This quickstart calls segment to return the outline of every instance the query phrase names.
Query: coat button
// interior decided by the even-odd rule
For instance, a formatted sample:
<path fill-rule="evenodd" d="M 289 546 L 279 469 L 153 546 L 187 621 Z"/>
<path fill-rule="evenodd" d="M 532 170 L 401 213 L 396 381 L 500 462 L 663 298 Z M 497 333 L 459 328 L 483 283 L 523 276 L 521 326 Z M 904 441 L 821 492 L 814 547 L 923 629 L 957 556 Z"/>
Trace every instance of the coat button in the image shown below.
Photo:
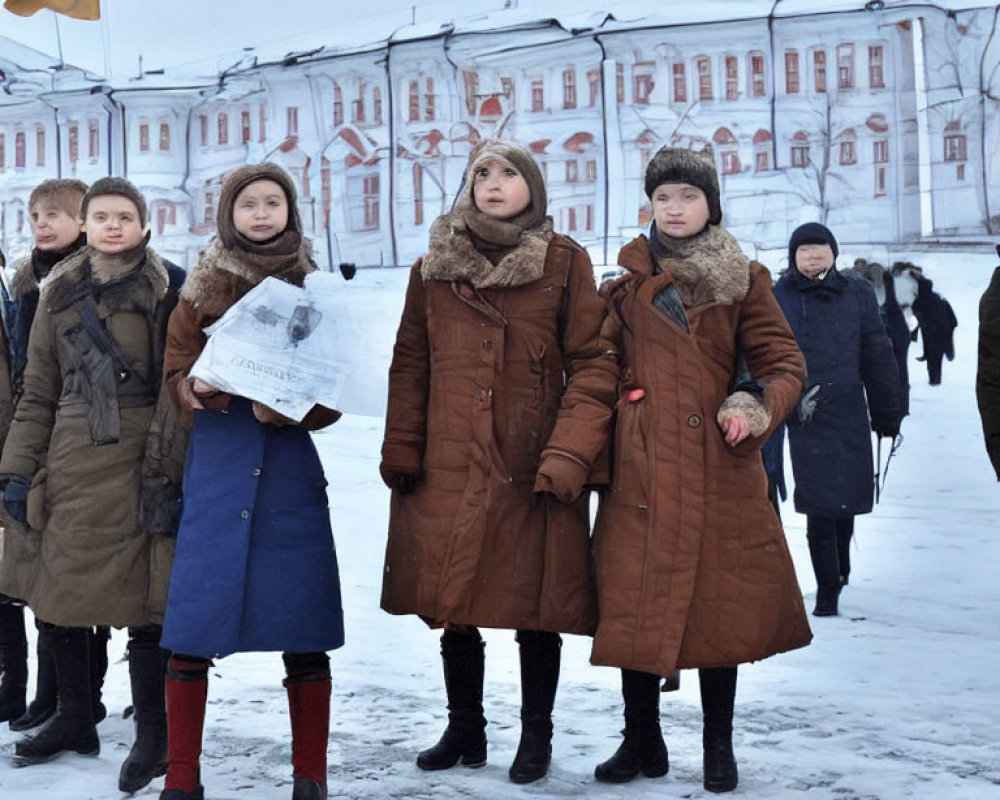
<path fill-rule="evenodd" d="M 696 428 L 700 426 L 702 421 L 700 415 L 693 413 L 688 417 L 687 423 L 690 428 Z"/>
<path fill-rule="evenodd" d="M 245 520 L 249 519 L 250 515 L 250 511 L 246 509 L 245 509 L 240 512 L 240 518 L 244 520 Z"/>
<path fill-rule="evenodd" d="M 254 468 L 251 473 L 253 477 L 258 477 L 262 474 L 262 470 L 259 468 Z"/>

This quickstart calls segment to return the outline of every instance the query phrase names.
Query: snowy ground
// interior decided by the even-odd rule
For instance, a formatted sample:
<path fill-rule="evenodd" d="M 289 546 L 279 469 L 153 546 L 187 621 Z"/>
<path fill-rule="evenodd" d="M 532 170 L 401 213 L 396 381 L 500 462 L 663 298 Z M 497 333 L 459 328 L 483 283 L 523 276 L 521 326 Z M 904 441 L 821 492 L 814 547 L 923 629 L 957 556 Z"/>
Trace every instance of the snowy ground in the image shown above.
<path fill-rule="evenodd" d="M 872 515 L 858 519 L 854 569 L 837 618 L 812 619 L 815 641 L 805 649 L 740 669 L 735 744 L 741 774 L 736 796 L 769 800 L 836 798 L 840 800 L 982 800 L 1000 796 L 1000 560 L 1000 493 L 983 448 L 974 394 L 977 304 L 996 257 L 915 255 L 959 316 L 955 362 L 945 364 L 943 386 L 929 387 L 917 345 L 911 349 L 912 413 L 903 426 L 905 443 L 893 461 L 883 501 Z M 405 270 L 364 272 L 348 287 L 370 313 L 371 372 L 344 402 L 368 414 L 350 414 L 316 438 L 326 464 L 344 591 L 348 644 L 333 655 L 334 682 L 330 744 L 330 796 L 337 798 L 476 798 L 587 797 L 604 800 L 707 796 L 701 786 L 700 716 L 696 674 L 685 672 L 680 692 L 663 696 L 662 715 L 672 764 L 669 776 L 614 788 L 593 782 L 593 766 L 615 750 L 621 725 L 618 671 L 588 666 L 589 641 L 567 636 L 556 712 L 553 767 L 547 779 L 525 787 L 513 786 L 505 775 L 517 745 L 519 693 L 515 644 L 511 632 L 487 632 L 488 766 L 422 774 L 413 763 L 416 752 L 437 740 L 445 715 L 437 636 L 415 619 L 390 617 L 377 608 L 389 498 L 377 475 L 385 370 L 405 283 Z M 268 800 L 291 796 L 288 725 L 280 659 L 276 653 L 226 657 L 211 672 L 202 779 L 210 800 Z M 111 716 L 99 726 L 103 750 L 97 759 L 69 755 L 49 764 L 14 770 L 9 764 L 16 735 L 0 729 L 0 796 L 5 800 L 103 800 L 122 797 L 116 788 L 118 770 L 132 740 L 131 722 L 120 718 L 129 696 L 121 632 L 113 637 L 105 699 Z M 783 509 L 788 537 L 809 609 L 815 588 L 805 544 L 804 523 L 787 503 Z M 137 797 L 155 798 L 163 784 L 159 779 Z"/>

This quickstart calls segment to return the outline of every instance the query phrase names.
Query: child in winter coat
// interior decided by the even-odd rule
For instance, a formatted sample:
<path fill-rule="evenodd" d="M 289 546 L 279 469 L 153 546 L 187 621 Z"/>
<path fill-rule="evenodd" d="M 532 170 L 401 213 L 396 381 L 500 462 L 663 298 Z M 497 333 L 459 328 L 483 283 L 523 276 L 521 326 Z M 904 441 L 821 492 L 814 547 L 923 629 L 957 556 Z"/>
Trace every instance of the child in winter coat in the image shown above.
<path fill-rule="evenodd" d="M 381 607 L 393 614 L 415 614 L 439 629 L 450 720 L 440 742 L 419 754 L 416 765 L 428 771 L 486 762 L 485 719 L 483 713 L 484 646 L 479 626 L 517 630 L 521 666 L 521 740 L 508 777 L 517 784 L 535 781 L 547 774 L 551 755 L 552 711 L 559 676 L 561 632 L 588 634 L 594 630 L 595 610 L 589 555 L 588 481 L 604 445 L 618 363 L 598 337 L 604 314 L 587 253 L 569 239 L 553 234 L 541 172 L 529 151 L 510 141 L 489 140 L 472 151 L 463 187 L 452 211 L 438 218 L 432 226 L 428 253 L 413 266 L 390 369 L 388 407 L 380 471 L 393 492 Z"/>
<path fill-rule="evenodd" d="M 8 290 L 6 278 L 2 282 L 3 301 L 0 358 L 0 442 L 6 439 L 16 400 L 21 394 L 30 328 L 38 305 L 39 284 L 57 263 L 83 246 L 87 239 L 80 229 L 79 210 L 88 185 L 76 179 L 51 179 L 43 182 L 31 192 L 28 207 L 34 246 L 30 254 L 13 264 L 14 275 Z M 48 629 L 36 621 L 38 666 L 36 697 L 26 708 L 27 656 L 23 604 L 18 598 L 26 598 L 37 566 L 37 535 L 18 522 L 7 518 L 0 530 L 0 610 L 0 722 L 9 720 L 12 731 L 23 731 L 40 725 L 54 713 L 56 702 L 55 675 L 48 638 Z M 106 633 L 91 637 L 91 654 L 106 661 Z M 95 679 L 103 680 L 105 670 L 98 668 L 93 671 Z"/>
<path fill-rule="evenodd" d="M 308 431 L 334 422 L 340 413 L 316 406 L 300 425 L 256 402 L 224 393 L 188 374 L 207 342 L 203 329 L 221 317 L 230 307 L 268 276 L 300 286 L 315 267 L 303 235 L 292 178 L 278 166 L 268 163 L 237 168 L 225 181 L 218 203 L 217 234 L 189 277 L 169 325 L 164 379 L 175 388 L 180 407 L 194 416 L 184 472 L 183 505 L 165 615 L 163 641 L 173 652 L 168 669 L 169 763 L 162 800 L 202 800 L 199 766 L 210 659 L 237 652 L 282 651 L 292 728 L 293 800 L 318 800 L 327 796 L 326 763 L 331 685 L 328 651 L 342 646 L 344 638 L 338 571 L 322 466 Z"/>
<path fill-rule="evenodd" d="M 660 679 L 685 668 L 698 668 L 704 721 L 704 788 L 715 793 L 735 789 L 739 775 L 731 746 L 737 665 L 806 645 L 812 638 L 781 525 L 768 498 L 760 448 L 798 399 L 806 371 L 802 356 L 773 296 L 767 269 L 747 259 L 722 224 L 719 184 L 711 154 L 664 146 L 651 160 L 645 172 L 645 189 L 654 209 L 651 230 L 623 247 L 617 262 L 629 272 L 604 290 L 610 305 L 605 334 L 621 350 L 622 378 L 614 436 L 612 481 L 595 523 L 594 550 L 600 617 L 593 646 L 592 663 L 621 667 L 625 722 L 624 740 L 615 754 L 594 770 L 598 781 L 615 783 L 667 774 L 669 762 L 659 723 Z M 744 360 L 750 376 L 738 382 Z"/>
<path fill-rule="evenodd" d="M 87 245 L 60 261 L 43 284 L 29 339 L 22 391 L 4 448 L 0 468 L 7 481 L 3 503 L 12 517 L 28 524 L 40 538 L 39 565 L 25 600 L 45 627 L 55 666 L 58 700 L 54 714 L 34 735 L 16 742 L 15 761 L 20 764 L 42 763 L 67 750 L 95 756 L 99 750 L 93 684 L 90 625 L 129 627 L 129 661 L 137 730 L 135 743 L 121 770 L 119 787 L 136 792 L 163 771 L 165 728 L 162 687 L 165 659 L 158 645 L 159 628 L 147 623 L 148 541 L 138 527 L 140 468 L 159 384 L 167 320 L 183 273 L 164 262 L 148 245 L 145 202 L 135 186 L 120 177 L 95 181 L 82 199 L 79 228 L 87 234 Z"/>
<path fill-rule="evenodd" d="M 869 513 L 873 508 L 874 476 L 870 431 L 893 439 L 898 433 L 902 416 L 901 399 L 895 354 L 881 317 L 875 292 L 868 282 L 851 271 L 841 273 L 835 265 L 839 247 L 830 229 L 811 221 L 793 231 L 789 245 L 789 268 L 775 285 L 775 295 L 805 356 L 810 383 L 797 412 L 787 420 L 789 450 L 793 469 L 795 510 L 807 516 L 807 537 L 817 588 L 814 616 L 837 616 L 839 595 L 850 574 L 850 547 L 855 515 Z"/>

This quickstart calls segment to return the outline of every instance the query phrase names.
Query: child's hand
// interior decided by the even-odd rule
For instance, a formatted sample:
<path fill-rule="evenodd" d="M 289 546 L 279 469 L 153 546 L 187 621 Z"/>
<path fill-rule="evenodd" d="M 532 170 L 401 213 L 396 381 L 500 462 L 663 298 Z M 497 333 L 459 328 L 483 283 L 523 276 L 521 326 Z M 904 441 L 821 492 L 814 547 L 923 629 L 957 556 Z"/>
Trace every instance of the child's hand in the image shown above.
<path fill-rule="evenodd" d="M 181 381 L 178 387 L 178 393 L 181 405 L 191 410 L 200 410 L 205 409 L 201 399 L 217 395 L 220 392 L 210 384 L 199 378 L 188 378 Z"/>
<path fill-rule="evenodd" d="M 743 413 L 733 410 L 726 410 L 719 413 L 717 420 L 724 434 L 725 440 L 729 446 L 734 447 L 749 436 L 750 432 L 750 424 L 747 418 Z"/>

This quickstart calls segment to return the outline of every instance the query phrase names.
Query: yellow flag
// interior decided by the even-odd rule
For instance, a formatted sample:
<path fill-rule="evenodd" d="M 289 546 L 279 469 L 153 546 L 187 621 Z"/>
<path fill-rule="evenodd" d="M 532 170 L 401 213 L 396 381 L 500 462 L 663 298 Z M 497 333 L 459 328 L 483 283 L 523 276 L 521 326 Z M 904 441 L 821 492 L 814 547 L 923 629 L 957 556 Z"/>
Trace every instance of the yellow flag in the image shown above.
<path fill-rule="evenodd" d="M 84 20 L 98 20 L 100 16 L 100 7 L 99 0 L 5 0 L 4 8 L 20 16 L 30 16 L 43 9 L 47 9 L 74 18 Z"/>

